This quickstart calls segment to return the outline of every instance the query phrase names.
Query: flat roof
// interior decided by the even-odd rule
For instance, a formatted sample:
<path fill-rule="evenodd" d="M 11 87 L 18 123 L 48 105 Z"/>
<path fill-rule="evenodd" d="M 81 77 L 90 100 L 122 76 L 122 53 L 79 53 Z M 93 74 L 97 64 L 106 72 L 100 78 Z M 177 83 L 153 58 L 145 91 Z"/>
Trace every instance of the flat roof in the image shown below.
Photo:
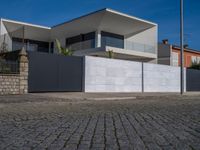
<path fill-rule="evenodd" d="M 28 39 L 43 41 L 48 41 L 50 40 L 50 36 L 51 28 L 43 26 L 33 24 L 17 21 L 15 21 L 7 19 L 1 19 L 1 22 L 4 24 L 8 34 L 12 36 L 12 37 L 21 38 L 23 36 Z M 23 28 L 24 26 L 24 30 L 27 32 L 23 32 Z"/>
<path fill-rule="evenodd" d="M 17 21 L 9 19 L 0 18 L 1 21 L 9 22 L 11 23 L 23 25 L 28 26 L 41 28 L 45 29 L 49 29 L 65 24 L 69 23 L 82 18 L 95 14 L 101 12 L 105 12 L 105 11 L 109 12 L 122 16 L 132 19 L 133 19 L 143 22 L 153 25 L 157 26 L 157 24 L 146 20 L 135 17 L 124 13 L 118 12 L 120 11 L 113 10 L 109 8 L 103 8 L 105 9 L 101 9 L 87 14 L 76 18 L 70 20 L 59 24 L 55 25 L 51 27 L 44 26 L 35 24 L 28 23 L 20 21 Z"/>
<path fill-rule="evenodd" d="M 143 19 L 129 15 L 115 10 L 108 8 L 103 8 L 105 9 L 101 9 L 87 14 L 76 18 L 70 20 L 59 24 L 57 25 L 52 26 L 52 28 L 60 26 L 74 21 L 77 20 L 81 19 L 88 16 L 98 13 L 107 11 L 108 12 L 109 12 L 122 16 L 132 19 L 133 19 L 143 22 L 153 25 L 157 26 L 157 24 Z"/>
<path fill-rule="evenodd" d="M 65 38 L 87 33 L 97 31 L 97 30 L 102 31 L 113 33 L 129 37 L 138 33 L 155 27 L 156 31 L 158 26 L 158 25 L 154 23 L 144 20 L 125 14 L 106 8 L 105 8 L 77 18 L 71 20 L 58 25 L 52 27 L 52 35 L 54 38 L 60 36 L 66 37 Z"/>
<path fill-rule="evenodd" d="M 40 28 L 47 29 L 51 29 L 51 27 L 48 27 L 34 24 L 24 22 L 18 21 L 7 19 L 1 18 L 0 20 L 3 21 L 16 24 L 28 26 Z"/>

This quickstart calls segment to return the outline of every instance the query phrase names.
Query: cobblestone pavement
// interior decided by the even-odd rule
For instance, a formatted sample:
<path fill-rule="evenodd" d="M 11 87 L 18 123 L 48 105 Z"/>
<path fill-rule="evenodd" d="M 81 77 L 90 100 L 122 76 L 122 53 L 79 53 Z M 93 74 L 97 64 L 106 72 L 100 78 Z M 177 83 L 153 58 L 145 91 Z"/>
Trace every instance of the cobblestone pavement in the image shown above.
<path fill-rule="evenodd" d="M 85 100 L 81 101 L 77 100 L 73 101 L 66 100 L 58 101 L 49 101 L 44 98 L 29 96 L 23 96 L 20 98 L 29 100 L 28 102 L 20 102 L 10 103 L 3 101 L 1 103 L 1 99 L 9 99 L 9 97 L 0 97 L 0 150 L 7 150 L 13 149 L 20 150 L 25 150 L 34 149 L 39 150 L 43 149 L 48 150 L 85 150 L 89 149 L 96 150 L 127 150 L 131 149 L 138 150 L 162 150 L 169 150 L 173 149 L 180 150 L 200 150 L 200 98 L 197 96 L 186 96 L 182 98 L 173 96 L 165 97 L 155 97 L 141 98 L 133 100 L 109 101 L 91 101 Z"/>

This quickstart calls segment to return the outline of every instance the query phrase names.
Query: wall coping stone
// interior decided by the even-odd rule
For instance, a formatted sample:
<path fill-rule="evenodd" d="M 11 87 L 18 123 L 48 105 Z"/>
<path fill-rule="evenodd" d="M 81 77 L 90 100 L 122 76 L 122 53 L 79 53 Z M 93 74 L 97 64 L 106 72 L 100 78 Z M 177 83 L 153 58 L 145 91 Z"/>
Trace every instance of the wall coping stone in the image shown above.
<path fill-rule="evenodd" d="M 0 72 L 0 76 L 15 76 L 19 77 L 21 75 L 19 74 L 1 74 Z"/>

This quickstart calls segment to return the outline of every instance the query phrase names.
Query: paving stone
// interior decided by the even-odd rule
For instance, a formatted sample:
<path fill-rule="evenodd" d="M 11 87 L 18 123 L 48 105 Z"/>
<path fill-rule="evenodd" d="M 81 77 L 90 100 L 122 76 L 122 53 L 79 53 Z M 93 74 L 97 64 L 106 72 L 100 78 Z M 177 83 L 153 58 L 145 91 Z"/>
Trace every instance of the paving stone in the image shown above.
<path fill-rule="evenodd" d="M 28 95 L 20 98 L 24 98 L 19 104 L 16 100 L 14 104 L 8 102 L 12 97 L 7 96 L 3 103 L 0 99 L 0 149 L 15 150 L 22 149 L 26 150 L 31 149 L 39 150 L 43 149 L 48 150 L 86 150 L 90 149 L 99 150 L 134 150 L 143 150 L 150 149 L 154 150 L 158 149 L 167 150 L 189 150 L 200 150 L 200 98 L 198 97 L 165 97 L 152 97 L 148 99 L 113 101 L 77 101 L 70 101 L 54 100 L 48 101 L 46 97 L 41 98 Z M 24 102 L 26 98 L 30 100 L 28 102 Z"/>

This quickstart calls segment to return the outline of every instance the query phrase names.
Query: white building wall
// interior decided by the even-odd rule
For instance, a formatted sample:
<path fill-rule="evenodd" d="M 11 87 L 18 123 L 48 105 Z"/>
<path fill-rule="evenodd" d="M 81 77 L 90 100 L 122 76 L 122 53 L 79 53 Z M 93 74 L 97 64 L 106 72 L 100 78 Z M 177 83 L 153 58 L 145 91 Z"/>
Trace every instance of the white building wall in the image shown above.
<path fill-rule="evenodd" d="M 128 41 L 129 41 L 142 44 L 153 46 L 155 47 L 155 51 L 157 54 L 157 49 L 158 45 L 157 47 L 158 39 L 158 32 L 157 34 L 158 30 L 156 25 L 155 27 L 153 27 L 144 31 L 131 35 L 127 36 L 125 36 L 125 49 L 127 49 Z"/>
<path fill-rule="evenodd" d="M 1 27 L 0 25 L 1 30 L 0 31 L 1 34 L 0 37 L 1 35 L 0 40 L 0 46 L 2 44 L 4 40 L 4 35 L 5 37 L 5 43 L 7 44 L 7 48 L 10 52 L 12 49 L 12 40 L 5 27 L 5 26 L 1 20 Z"/>
<path fill-rule="evenodd" d="M 142 72 L 141 63 L 137 62 L 120 60 L 102 58 L 86 56 L 85 59 L 85 92 L 141 92 Z"/>

